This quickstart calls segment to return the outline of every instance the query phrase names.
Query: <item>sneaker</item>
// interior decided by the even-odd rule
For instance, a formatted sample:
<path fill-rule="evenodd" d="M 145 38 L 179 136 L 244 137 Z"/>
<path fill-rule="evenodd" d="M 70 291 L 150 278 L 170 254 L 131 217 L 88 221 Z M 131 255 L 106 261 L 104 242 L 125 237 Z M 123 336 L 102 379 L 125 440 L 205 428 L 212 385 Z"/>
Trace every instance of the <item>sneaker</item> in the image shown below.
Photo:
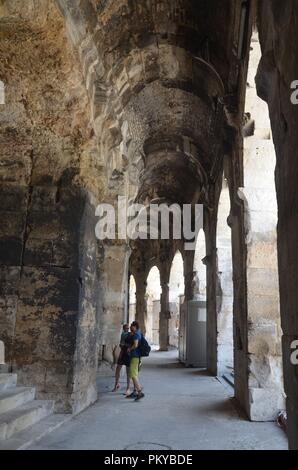
<path fill-rule="evenodd" d="M 138 393 L 134 401 L 138 401 L 144 397 L 145 396 L 144 393 L 140 392 L 139 395 Z"/>
<path fill-rule="evenodd" d="M 137 393 L 135 391 L 133 392 L 129 395 L 126 395 L 125 399 L 126 398 L 136 398 L 137 397 Z"/>

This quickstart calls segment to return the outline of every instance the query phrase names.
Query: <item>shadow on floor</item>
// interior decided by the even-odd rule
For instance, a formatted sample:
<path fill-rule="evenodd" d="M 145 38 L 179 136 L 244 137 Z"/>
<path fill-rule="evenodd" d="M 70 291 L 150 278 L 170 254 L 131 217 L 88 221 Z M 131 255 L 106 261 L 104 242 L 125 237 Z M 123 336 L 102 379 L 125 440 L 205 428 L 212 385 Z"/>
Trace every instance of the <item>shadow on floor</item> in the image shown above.
<path fill-rule="evenodd" d="M 227 398 L 220 401 L 216 401 L 206 406 L 206 403 L 202 404 L 202 407 L 197 407 L 197 412 L 200 414 L 204 413 L 211 414 L 216 414 L 217 418 L 220 414 L 221 418 L 225 417 L 230 419 L 234 417 L 235 419 L 240 420 L 245 420 L 244 415 L 240 416 L 232 398 Z"/>
<path fill-rule="evenodd" d="M 196 370 L 191 370 L 190 373 L 191 374 L 195 376 L 202 377 L 214 377 L 214 375 L 210 373 L 207 369 L 194 369 Z M 190 369 L 192 368 L 187 368 Z"/>
<path fill-rule="evenodd" d="M 155 363 L 153 362 L 149 364 L 146 364 L 146 368 L 151 369 L 181 369 L 185 367 L 178 361 L 177 362 L 161 363 Z"/>

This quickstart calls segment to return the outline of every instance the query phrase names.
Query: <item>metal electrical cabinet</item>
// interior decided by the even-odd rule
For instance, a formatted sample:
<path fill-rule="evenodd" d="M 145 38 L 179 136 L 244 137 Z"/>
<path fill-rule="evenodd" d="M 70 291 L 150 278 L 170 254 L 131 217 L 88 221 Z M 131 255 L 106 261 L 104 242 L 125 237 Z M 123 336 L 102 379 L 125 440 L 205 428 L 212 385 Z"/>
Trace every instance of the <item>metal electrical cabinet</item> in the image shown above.
<path fill-rule="evenodd" d="M 206 357 L 206 302 L 194 300 L 193 301 L 189 301 L 180 305 L 180 319 L 179 342 L 179 360 L 188 367 L 193 367 L 204 368 L 207 366 Z"/>

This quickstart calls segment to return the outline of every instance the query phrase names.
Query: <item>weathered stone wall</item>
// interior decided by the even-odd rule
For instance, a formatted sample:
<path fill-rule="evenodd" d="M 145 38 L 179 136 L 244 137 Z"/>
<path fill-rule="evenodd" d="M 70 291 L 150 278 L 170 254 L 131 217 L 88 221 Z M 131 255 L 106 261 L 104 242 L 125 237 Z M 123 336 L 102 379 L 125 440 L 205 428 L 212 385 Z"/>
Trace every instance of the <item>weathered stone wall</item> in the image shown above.
<path fill-rule="evenodd" d="M 246 181 L 242 155 L 242 127 L 252 15 L 248 14 L 242 43 L 239 33 L 242 7 L 239 1 L 225 1 L 225 8 L 218 8 L 218 0 L 208 2 L 155 0 L 143 2 L 122 0 L 101 2 L 57 0 L 64 23 L 51 0 L 27 1 L 14 0 L 0 2 L 0 78 L 5 84 L 6 102 L 0 113 L 1 136 L 0 147 L 1 214 L 0 241 L 0 316 L 1 338 L 6 344 L 8 361 L 20 372 L 21 382 L 37 385 L 39 395 L 57 398 L 57 408 L 77 412 L 96 398 L 95 377 L 98 353 L 100 360 L 114 361 L 122 323 L 127 319 L 127 284 L 129 251 L 126 243 L 95 243 L 95 205 L 101 201 L 114 203 L 119 193 L 147 203 L 154 199 L 182 204 L 201 201 L 205 205 L 207 287 L 194 284 L 193 254 L 184 254 L 185 300 L 207 293 L 208 367 L 215 375 L 218 371 L 218 325 L 218 274 L 216 238 L 217 212 L 221 186 L 224 155 L 230 191 L 234 290 L 234 318 L 236 397 L 252 418 L 251 403 L 264 396 L 263 389 L 277 386 L 280 367 L 278 344 L 276 273 L 272 222 L 258 231 L 253 224 L 268 213 L 264 207 L 247 224 L 247 214 L 253 211 L 256 187 Z M 285 59 L 288 42 L 295 32 L 292 0 L 283 10 L 276 0 L 260 1 L 260 29 L 263 54 L 258 81 L 259 94 L 269 102 L 274 139 L 277 150 L 277 181 L 279 212 L 279 259 L 286 381 L 292 447 L 297 443 L 296 369 L 288 362 L 289 343 L 297 334 L 295 283 L 298 277 L 292 254 L 297 246 L 295 208 L 297 204 L 295 193 L 296 170 L 295 161 L 297 114 L 289 99 L 291 81 L 298 78 L 296 64 Z M 146 279 L 154 260 L 158 262 L 161 278 L 159 341 L 162 349 L 167 349 L 170 318 L 170 263 L 176 251 L 175 243 L 162 242 L 133 247 L 133 265 L 137 291 L 136 316 L 145 332 L 147 318 Z M 262 279 L 273 280 L 275 285 L 265 302 L 257 281 L 261 268 Z M 253 167 L 259 145 L 255 140 L 244 158 L 248 169 Z M 267 266 L 259 266 L 261 246 L 271 253 Z M 262 153 L 272 154 L 261 134 Z M 237 190 L 246 186 L 253 190 L 252 197 Z M 265 167 L 261 164 L 257 170 L 263 172 Z M 271 373 L 275 364 L 278 374 Z M 255 310 L 256 296 L 260 302 Z"/>
<path fill-rule="evenodd" d="M 28 12 L 22 2 L 3 2 L 1 11 L 0 56 L 0 76 L 5 84 L 5 103 L 0 110 L 1 137 L 0 144 L 1 165 L 0 174 L 1 210 L 0 244 L 1 300 L 0 320 L 1 337 L 7 348 L 7 361 L 19 374 L 20 383 L 37 386 L 38 397 L 56 399 L 56 410 L 79 411 L 96 399 L 95 377 L 97 365 L 98 314 L 97 309 L 98 297 L 94 214 L 95 210 L 94 187 L 92 179 L 85 179 L 92 166 L 88 150 L 92 145 L 92 129 L 89 124 L 88 100 L 74 56 L 66 40 L 63 21 L 52 2 L 30 3 Z"/>
<path fill-rule="evenodd" d="M 101 309 L 100 325 L 99 348 L 99 359 L 107 361 L 111 363 L 115 362 L 116 349 L 118 345 L 122 329 L 122 325 L 127 322 L 128 281 L 128 266 L 130 253 L 126 244 L 114 244 L 104 243 L 101 247 L 102 258 L 100 263 Z"/>
<path fill-rule="evenodd" d="M 4 342 L 2 341 L 0 341 L 0 366 L 4 364 L 5 364 L 5 349 Z"/>
<path fill-rule="evenodd" d="M 291 363 L 291 342 L 298 339 L 298 299 L 297 290 L 298 268 L 297 260 L 298 232 L 297 206 L 298 208 L 297 183 L 298 170 L 297 159 L 297 145 L 298 107 L 292 103 L 291 98 L 292 91 L 291 86 L 292 82 L 298 79 L 298 44 L 296 19 L 298 14 L 298 6 L 296 1 L 290 0 L 283 2 L 268 0 L 259 1 L 258 24 L 262 54 L 257 77 L 258 95 L 268 103 L 277 161 L 276 166 L 276 187 L 278 207 L 278 256 L 281 317 L 283 334 L 283 352 L 285 391 L 287 396 L 288 426 L 290 449 L 298 449 L 298 366 Z"/>
<path fill-rule="evenodd" d="M 284 409 L 282 370 L 281 345 L 277 253 L 276 227 L 277 223 L 277 211 L 276 194 L 274 180 L 274 171 L 276 159 L 271 133 L 268 111 L 265 104 L 257 96 L 254 80 L 261 54 L 257 33 L 254 33 L 252 38 L 245 109 L 253 121 L 252 128 L 252 135 L 245 138 L 244 143 L 244 188 L 239 190 L 239 195 L 245 200 L 246 212 L 245 224 L 247 251 L 247 291 L 248 325 L 249 383 L 249 412 L 251 420 L 275 420 L 279 410 Z"/>
<path fill-rule="evenodd" d="M 231 199 L 231 215 L 229 220 L 232 230 L 233 276 L 234 288 L 234 356 L 235 378 L 235 395 L 251 419 L 258 420 L 275 419 L 278 412 L 283 406 L 279 334 L 277 276 L 276 260 L 274 262 L 276 213 L 274 187 L 272 179 L 274 156 L 272 144 L 268 146 L 269 127 L 263 112 L 258 110 L 258 104 L 253 84 L 253 77 L 256 69 L 257 57 L 256 41 L 252 41 L 251 68 L 248 80 L 249 86 L 242 89 L 242 97 L 239 102 L 239 110 L 245 101 L 247 91 L 248 110 L 252 114 L 251 119 L 256 115 L 255 124 L 248 120 L 241 131 L 235 126 L 235 133 L 230 133 L 230 138 L 234 145 L 232 164 L 227 161 L 227 170 Z M 265 249 L 271 252 L 271 266 L 269 260 L 259 257 L 260 244 L 263 240 Z M 243 133 L 246 138 L 242 147 Z"/>

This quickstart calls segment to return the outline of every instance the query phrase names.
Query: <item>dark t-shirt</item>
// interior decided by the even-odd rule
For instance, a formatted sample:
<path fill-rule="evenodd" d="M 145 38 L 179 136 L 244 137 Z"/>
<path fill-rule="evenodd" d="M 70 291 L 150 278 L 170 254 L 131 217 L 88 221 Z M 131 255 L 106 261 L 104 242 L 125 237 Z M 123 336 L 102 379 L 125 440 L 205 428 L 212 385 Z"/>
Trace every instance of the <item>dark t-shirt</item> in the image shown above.
<path fill-rule="evenodd" d="M 131 351 L 131 357 L 141 357 L 140 345 L 141 337 L 141 332 L 138 330 L 135 334 L 131 336 L 131 342 L 133 346 L 134 342 L 134 341 L 138 340 L 138 347 L 135 349 Z"/>
<path fill-rule="evenodd" d="M 129 335 L 129 332 L 124 332 L 124 330 L 121 334 L 120 345 L 122 347 L 124 347 L 126 342 Z"/>

